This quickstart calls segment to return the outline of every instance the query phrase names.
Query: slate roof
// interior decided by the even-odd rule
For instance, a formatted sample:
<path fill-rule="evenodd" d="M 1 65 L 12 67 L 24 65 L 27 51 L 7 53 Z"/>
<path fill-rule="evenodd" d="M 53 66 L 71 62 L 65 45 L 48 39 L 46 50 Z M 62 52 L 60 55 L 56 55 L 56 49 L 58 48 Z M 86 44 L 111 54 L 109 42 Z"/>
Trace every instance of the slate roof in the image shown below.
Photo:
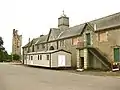
<path fill-rule="evenodd" d="M 24 48 L 30 46 L 35 43 L 38 39 L 39 38 L 33 38 L 32 41 L 28 42 L 27 44 L 22 47 Z"/>
<path fill-rule="evenodd" d="M 56 38 L 57 40 L 58 35 L 61 33 L 60 29 L 56 28 L 51 28 L 51 32 L 53 35 L 55 40 Z"/>
<path fill-rule="evenodd" d="M 28 43 L 21 48 L 25 48 L 31 45 L 31 42 Z"/>
<path fill-rule="evenodd" d="M 119 26 L 120 24 L 120 12 L 118 13 L 116 13 L 102 18 L 98 19 L 88 22 L 89 23 L 94 27 L 95 23 L 96 25 L 97 30 L 100 30 L 112 27 L 117 26 Z"/>
<path fill-rule="evenodd" d="M 48 35 L 44 35 L 40 37 L 39 37 L 36 42 L 35 44 L 38 44 L 46 42 L 47 40 Z"/>
<path fill-rule="evenodd" d="M 86 24 L 87 23 L 82 23 L 84 24 L 77 25 L 73 27 L 71 27 L 67 30 L 63 31 L 61 31 L 57 28 L 51 28 L 49 34 L 41 37 L 36 38 L 31 41 L 31 42 L 24 46 L 24 47 L 30 45 L 31 43 L 35 44 L 39 44 L 43 42 L 47 42 L 47 41 L 49 37 L 50 32 L 51 33 L 52 33 L 55 40 L 63 39 L 66 38 L 76 36 L 82 34 L 82 32 Z M 108 28 L 116 26 L 120 26 L 120 12 L 118 13 L 116 13 L 102 18 L 87 22 L 89 24 L 94 28 L 94 25 L 96 25 L 96 31 L 103 30 L 107 28 Z"/>
<path fill-rule="evenodd" d="M 76 36 L 81 34 L 86 24 L 84 23 L 85 24 L 76 25 L 78 26 L 71 27 L 67 30 L 64 31 L 59 34 L 58 39 L 68 38 L 69 37 Z"/>
<path fill-rule="evenodd" d="M 118 13 L 117 13 L 107 16 L 101 18 L 88 22 L 86 23 L 89 23 L 94 29 L 94 25 L 96 25 L 96 31 L 102 30 L 108 28 L 116 26 L 120 26 L 120 12 Z M 85 26 L 85 22 L 84 24 L 76 25 L 78 26 L 70 27 L 69 29 L 62 32 L 60 34 L 57 39 L 61 39 L 66 38 L 73 36 L 80 35 L 83 30 Z"/>
<path fill-rule="evenodd" d="M 24 46 L 22 47 L 24 48 L 32 45 L 33 44 L 39 44 L 45 42 L 46 42 L 47 38 L 48 35 L 44 35 L 36 38 L 32 38 L 34 39 L 28 43 Z"/>

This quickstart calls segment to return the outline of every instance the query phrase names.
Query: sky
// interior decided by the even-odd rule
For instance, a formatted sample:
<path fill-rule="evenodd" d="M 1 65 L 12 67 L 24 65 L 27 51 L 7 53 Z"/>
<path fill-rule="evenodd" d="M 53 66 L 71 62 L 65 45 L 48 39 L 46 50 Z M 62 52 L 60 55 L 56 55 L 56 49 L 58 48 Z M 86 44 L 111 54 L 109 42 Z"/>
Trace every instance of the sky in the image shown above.
<path fill-rule="evenodd" d="M 19 30 L 18 31 L 18 33 L 22 35 L 22 46 L 23 46 L 28 43 L 28 39 L 30 38 L 32 39 L 36 37 L 38 37 L 42 34 L 48 34 L 50 28 L 57 28 L 58 22 L 58 18 L 61 16 L 63 9 L 65 13 L 69 18 L 70 27 L 80 24 L 96 19 L 106 16 L 116 13 L 118 13 L 120 10 L 120 0 L 0 0 L 0 36 L 3 38 L 4 42 L 4 46 L 8 53 L 11 53 L 12 51 L 12 35 L 13 29 Z"/>

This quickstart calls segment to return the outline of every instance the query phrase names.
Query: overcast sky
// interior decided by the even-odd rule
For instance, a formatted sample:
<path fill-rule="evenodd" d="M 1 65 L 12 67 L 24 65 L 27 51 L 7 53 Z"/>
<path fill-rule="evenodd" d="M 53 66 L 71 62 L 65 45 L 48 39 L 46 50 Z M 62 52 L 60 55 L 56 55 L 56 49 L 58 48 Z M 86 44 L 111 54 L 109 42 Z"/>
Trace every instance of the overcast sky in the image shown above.
<path fill-rule="evenodd" d="M 58 18 L 62 13 L 63 9 L 64 10 L 66 15 L 70 18 L 70 26 L 74 26 L 79 24 L 106 16 L 112 14 L 116 13 L 120 11 L 120 0 L 0 0 L 0 37 L 1 35 L 4 41 L 4 46 L 8 52 L 8 53 L 12 52 L 12 33 L 13 29 L 17 29 L 20 35 L 21 33 L 23 37 L 23 40 L 22 45 L 25 45 L 28 41 L 29 36 L 32 40 L 32 38 L 40 36 L 42 34 L 46 34 L 49 32 L 50 28 L 56 28 L 58 23 Z"/>

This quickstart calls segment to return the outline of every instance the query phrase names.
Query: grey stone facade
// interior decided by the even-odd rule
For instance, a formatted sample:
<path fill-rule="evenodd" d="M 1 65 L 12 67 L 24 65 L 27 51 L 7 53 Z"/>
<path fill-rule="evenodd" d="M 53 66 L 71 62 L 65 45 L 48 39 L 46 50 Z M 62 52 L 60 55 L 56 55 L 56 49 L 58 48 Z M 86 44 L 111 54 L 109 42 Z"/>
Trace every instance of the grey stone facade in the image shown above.
<path fill-rule="evenodd" d="M 114 57 L 114 48 L 119 48 L 120 44 L 119 37 L 120 39 L 120 23 L 119 25 L 120 19 L 120 13 L 117 13 L 106 17 L 105 17 L 95 20 L 89 22 L 74 26 L 75 27 L 69 27 L 69 18 L 65 15 L 64 14 L 59 18 L 58 19 L 58 28 L 51 28 L 48 34 L 49 35 L 44 35 L 40 37 L 34 39 L 27 44 L 23 47 L 23 55 L 24 57 L 27 52 L 24 50 L 29 50 L 29 52 L 32 52 L 33 44 L 35 48 L 33 52 L 43 51 L 52 50 L 63 49 L 72 53 L 72 59 L 71 63 L 73 68 L 82 68 L 86 69 L 90 68 L 109 69 L 110 69 L 110 66 L 115 62 Z M 118 61 L 119 63 L 120 61 L 120 60 Z M 40 48 L 37 48 L 38 47 Z"/>
<path fill-rule="evenodd" d="M 22 40 L 22 35 L 20 35 L 18 34 L 18 30 L 13 29 L 13 33 L 12 44 L 12 54 L 16 54 L 20 56 L 21 56 L 21 52 Z"/>

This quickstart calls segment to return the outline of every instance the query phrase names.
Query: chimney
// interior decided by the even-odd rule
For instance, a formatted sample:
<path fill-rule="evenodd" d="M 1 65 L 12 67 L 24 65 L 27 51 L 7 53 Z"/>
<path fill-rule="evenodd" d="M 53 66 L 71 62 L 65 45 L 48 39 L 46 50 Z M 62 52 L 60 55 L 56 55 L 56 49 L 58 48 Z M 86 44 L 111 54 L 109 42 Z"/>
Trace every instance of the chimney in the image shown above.
<path fill-rule="evenodd" d="M 15 34 L 15 29 L 13 29 L 13 34 Z"/>
<path fill-rule="evenodd" d="M 29 37 L 29 41 L 30 43 L 30 39 Z"/>
<path fill-rule="evenodd" d="M 43 34 L 39 36 L 41 37 L 45 35 L 43 35 Z"/>

